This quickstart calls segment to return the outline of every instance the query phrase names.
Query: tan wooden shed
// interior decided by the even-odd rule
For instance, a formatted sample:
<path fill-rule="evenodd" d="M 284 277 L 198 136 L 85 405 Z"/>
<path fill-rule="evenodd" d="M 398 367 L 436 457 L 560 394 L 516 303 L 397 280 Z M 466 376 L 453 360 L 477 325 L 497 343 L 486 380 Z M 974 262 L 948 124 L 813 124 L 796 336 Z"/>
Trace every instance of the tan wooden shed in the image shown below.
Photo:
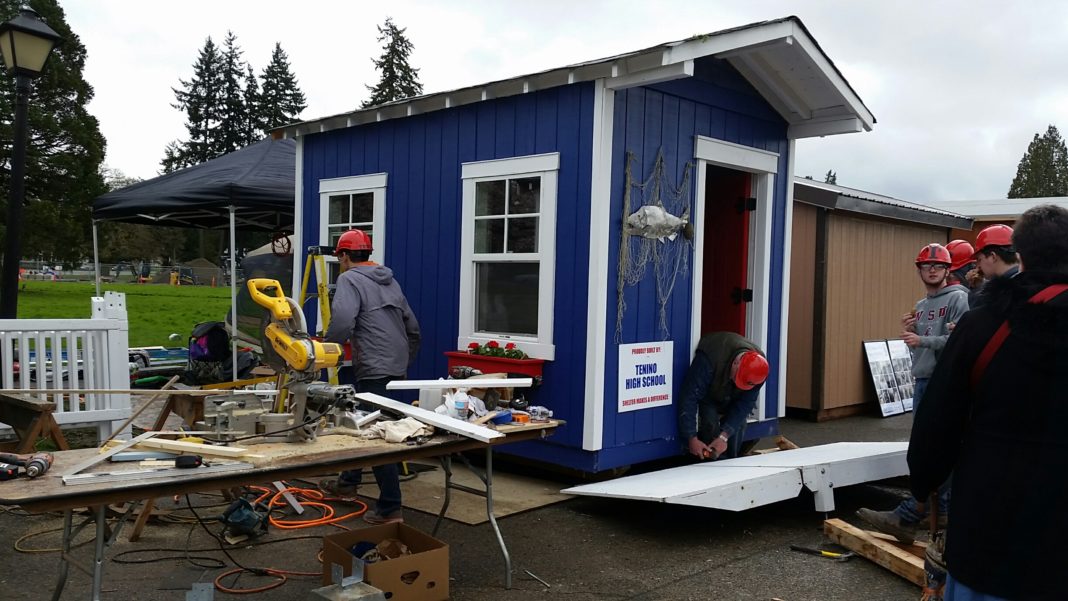
<path fill-rule="evenodd" d="M 973 243 L 981 230 L 993 224 L 1013 225 L 1016 219 L 1031 207 L 1043 204 L 1053 204 L 1068 209 L 1068 197 L 1042 197 L 1036 198 L 993 199 L 987 200 L 956 200 L 931 202 L 927 203 L 932 208 L 972 217 L 973 223 L 970 229 L 955 228 L 951 233 L 951 239 L 963 239 Z"/>
<path fill-rule="evenodd" d="M 933 242 L 946 244 L 953 229 L 971 230 L 972 219 L 955 213 L 889 197 L 802 178 L 795 178 L 790 266 L 786 414 L 801 416 L 819 421 L 864 412 L 878 412 L 862 346 L 864 340 L 894 338 L 900 334 L 900 317 L 913 308 L 924 291 L 914 268 L 914 258 L 923 245 Z"/>

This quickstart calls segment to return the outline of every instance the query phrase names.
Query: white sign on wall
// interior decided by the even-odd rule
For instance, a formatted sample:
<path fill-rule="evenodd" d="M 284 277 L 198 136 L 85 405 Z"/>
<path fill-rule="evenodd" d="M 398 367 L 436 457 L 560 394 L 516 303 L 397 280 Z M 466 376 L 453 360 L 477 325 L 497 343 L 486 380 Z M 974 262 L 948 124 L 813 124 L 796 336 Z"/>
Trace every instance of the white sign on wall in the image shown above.
<path fill-rule="evenodd" d="M 627 344 L 619 345 L 618 400 L 618 412 L 626 412 L 671 404 L 673 341 Z"/>

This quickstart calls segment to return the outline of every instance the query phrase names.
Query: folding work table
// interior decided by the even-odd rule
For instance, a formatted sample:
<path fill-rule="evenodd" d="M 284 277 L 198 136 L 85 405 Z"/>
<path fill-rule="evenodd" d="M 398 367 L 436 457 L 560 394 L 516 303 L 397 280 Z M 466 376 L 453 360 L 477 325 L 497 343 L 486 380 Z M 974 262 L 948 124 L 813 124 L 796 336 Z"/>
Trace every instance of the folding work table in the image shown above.
<path fill-rule="evenodd" d="M 506 545 L 493 513 L 492 449 L 497 445 L 548 437 L 561 422 L 552 421 L 526 425 L 500 426 L 499 431 L 506 435 L 488 443 L 451 434 L 437 434 L 421 445 L 393 444 L 378 440 L 371 444 L 353 442 L 352 448 L 322 450 L 324 436 L 315 442 L 286 445 L 288 449 L 299 448 L 300 452 L 273 460 L 271 465 L 238 471 L 199 473 L 195 468 L 176 478 L 156 480 L 130 480 L 72 485 L 64 484 L 61 477 L 72 468 L 94 456 L 97 448 L 55 452 L 55 462 L 46 474 L 33 480 L 22 479 L 0 482 L 0 505 L 17 505 L 27 511 L 36 512 L 64 510 L 63 539 L 58 581 L 52 599 L 59 599 L 64 588 L 70 564 L 92 576 L 92 600 L 100 600 L 105 551 L 117 538 L 125 522 L 124 517 L 114 529 L 109 529 L 106 518 L 106 506 L 113 503 L 133 502 L 160 497 L 232 488 L 406 461 L 439 457 L 446 466 L 446 497 L 438 517 L 439 525 L 447 509 L 450 490 L 459 490 L 485 497 L 489 521 L 497 537 L 506 564 L 506 587 L 511 587 L 511 562 Z M 484 449 L 486 456 L 485 472 L 479 476 L 485 484 L 485 491 L 452 484 L 448 458 L 453 454 Z M 71 560 L 71 542 L 76 534 L 94 521 L 96 526 L 95 552 L 92 567 L 88 570 Z M 73 509 L 91 507 L 91 515 L 78 525 L 73 526 Z M 114 468 L 105 463 L 87 471 L 103 471 Z M 253 445 L 253 452 L 258 452 L 261 445 Z"/>

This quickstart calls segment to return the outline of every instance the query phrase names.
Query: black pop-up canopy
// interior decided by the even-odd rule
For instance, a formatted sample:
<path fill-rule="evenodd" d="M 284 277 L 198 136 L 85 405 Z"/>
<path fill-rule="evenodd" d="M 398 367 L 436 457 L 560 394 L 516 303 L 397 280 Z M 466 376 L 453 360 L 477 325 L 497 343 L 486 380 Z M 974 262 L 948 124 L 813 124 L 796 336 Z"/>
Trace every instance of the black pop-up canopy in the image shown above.
<path fill-rule="evenodd" d="M 104 194 L 93 201 L 93 240 L 96 287 L 100 296 L 100 277 L 96 221 L 115 221 L 153 225 L 213 229 L 230 229 L 230 274 L 236 274 L 236 228 L 277 231 L 291 227 L 294 221 L 295 141 L 285 139 L 275 140 L 269 138 L 215 159 Z M 237 324 L 237 294 L 235 277 L 231 277 L 231 324 Z M 237 365 L 237 336 L 233 336 L 231 365 Z"/>
<path fill-rule="evenodd" d="M 295 142 L 291 140 L 274 140 L 269 138 L 241 149 L 208 161 L 104 194 L 93 201 L 93 219 L 98 220 L 212 229 L 224 229 L 230 225 L 231 207 L 238 228 L 277 231 L 293 225 L 294 202 Z"/>

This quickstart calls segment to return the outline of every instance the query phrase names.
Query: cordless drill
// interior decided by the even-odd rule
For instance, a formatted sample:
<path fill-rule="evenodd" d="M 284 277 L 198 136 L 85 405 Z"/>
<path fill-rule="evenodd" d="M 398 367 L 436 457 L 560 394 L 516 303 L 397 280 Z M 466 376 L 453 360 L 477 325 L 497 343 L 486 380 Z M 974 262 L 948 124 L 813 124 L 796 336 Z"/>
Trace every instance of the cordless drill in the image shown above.
<path fill-rule="evenodd" d="M 23 467 L 26 476 L 30 478 L 35 478 L 46 473 L 51 466 L 53 461 L 53 454 L 44 452 L 38 452 L 29 454 L 0 453 L 0 463 L 4 463 Z"/>

